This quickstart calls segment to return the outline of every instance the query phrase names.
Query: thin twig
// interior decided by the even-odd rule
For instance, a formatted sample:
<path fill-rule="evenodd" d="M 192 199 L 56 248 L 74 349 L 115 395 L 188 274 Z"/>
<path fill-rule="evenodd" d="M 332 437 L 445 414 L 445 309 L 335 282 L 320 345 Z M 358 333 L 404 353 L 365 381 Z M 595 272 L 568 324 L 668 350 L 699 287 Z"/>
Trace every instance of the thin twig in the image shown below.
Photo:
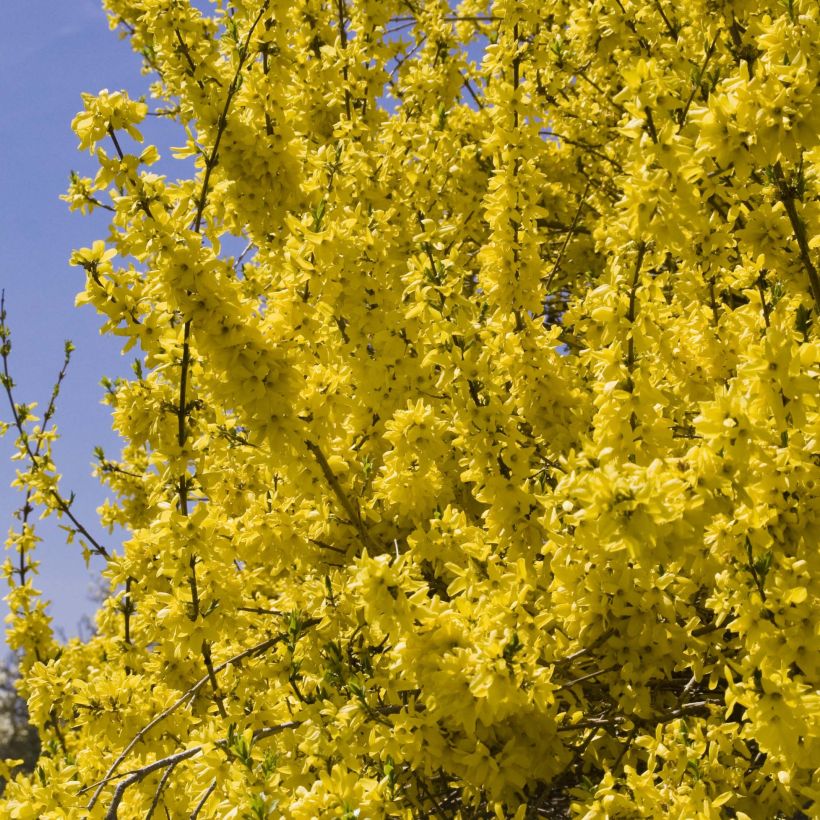
<path fill-rule="evenodd" d="M 627 350 L 626 367 L 631 376 L 635 361 L 634 338 L 634 331 L 633 327 L 636 316 L 636 302 L 637 290 L 640 279 L 640 273 L 645 255 L 646 251 L 646 244 L 641 242 L 638 247 L 638 253 L 636 259 L 633 276 L 633 280 L 630 286 L 628 308 L 626 318 L 630 326 L 630 334 L 627 345 Z"/>
<path fill-rule="evenodd" d="M 237 611 L 242 611 L 257 614 L 273 615 L 281 617 L 285 614 L 280 610 L 275 610 L 258 607 L 237 607 Z"/>
<path fill-rule="evenodd" d="M 255 30 L 267 11 L 270 0 L 265 0 L 247 34 L 240 52 L 238 64 L 227 93 L 225 102 L 219 117 L 213 145 L 207 159 L 192 229 L 197 234 L 201 233 L 204 214 L 208 196 L 211 175 L 216 164 L 221 140 L 226 128 L 231 105 L 240 85 L 239 81 L 247 59 L 251 40 Z M 187 396 L 188 380 L 191 358 L 190 340 L 193 321 L 189 318 L 184 323 L 179 393 L 177 408 L 178 426 L 177 437 L 180 448 L 184 448 L 187 438 L 187 419 L 189 411 Z M 192 553 L 189 563 L 190 570 L 189 583 L 192 598 L 191 609 L 191 620 L 196 620 L 200 614 L 198 585 L 196 572 L 197 556 Z M 187 475 L 183 473 L 178 480 L 178 492 L 180 513 L 187 517 L 188 513 L 188 483 Z M 203 657 L 209 677 L 213 677 L 213 671 L 209 666 L 209 651 L 203 643 Z M 225 718 L 224 708 L 215 690 L 215 694 L 220 713 Z"/>
<path fill-rule="evenodd" d="M 678 38 L 678 30 L 671 22 L 665 12 L 659 0 L 652 0 L 654 5 L 658 11 L 666 27 L 669 34 L 676 42 Z"/>
<path fill-rule="evenodd" d="M 646 124 L 648 132 L 654 144 L 658 144 L 659 139 L 657 130 L 654 121 L 651 108 L 645 105 L 644 110 L 646 117 Z"/>
<path fill-rule="evenodd" d="M 200 89 L 204 89 L 204 85 L 202 81 L 196 77 L 196 66 L 191 56 L 190 51 L 179 30 L 176 26 L 174 30 L 182 53 L 187 61 L 191 78 L 196 81 Z"/>
<path fill-rule="evenodd" d="M 356 528 L 368 552 L 374 554 L 377 550 L 366 528 L 358 507 L 348 497 L 334 473 L 319 445 L 307 439 L 305 445 L 317 461 L 324 476 L 343 508 L 349 517 L 351 522 Z"/>
<path fill-rule="evenodd" d="M 621 164 L 597 149 L 603 147 L 589 144 L 589 143 L 571 138 L 562 133 L 555 131 L 551 128 L 539 130 L 539 135 L 547 137 L 555 137 L 561 142 L 578 147 L 582 148 L 591 154 L 609 163 L 620 172 L 624 172 Z"/>
<path fill-rule="evenodd" d="M 479 15 L 473 16 L 446 16 L 442 18 L 442 22 L 500 22 L 504 18 L 497 16 Z M 397 16 L 390 19 L 390 23 L 413 23 L 417 22 L 417 18 L 412 16 Z"/>
<path fill-rule="evenodd" d="M 139 782 L 153 772 L 166 767 L 172 768 L 184 760 L 194 756 L 201 751 L 202 746 L 198 746 L 175 754 L 146 765 L 121 781 L 117 786 L 114 792 L 111 803 L 105 816 L 105 820 L 116 820 L 119 806 L 128 787 Z"/>
<path fill-rule="evenodd" d="M 564 241 L 545 285 L 545 291 L 549 292 L 550 285 L 559 267 L 569 243 L 574 233 L 580 217 L 591 182 L 589 179 L 586 184 L 580 201 L 569 230 L 566 235 Z"/>
<path fill-rule="evenodd" d="M 224 699 L 219 688 L 212 659 L 210 643 L 204 639 L 202 646 L 202 654 L 211 684 L 217 706 L 220 714 L 223 719 L 227 719 L 227 713 L 224 706 Z"/>
<path fill-rule="evenodd" d="M 168 769 L 162 780 L 161 785 L 165 782 L 170 771 L 180 763 L 195 756 L 201 752 L 207 744 L 200 745 L 186 749 L 150 763 L 126 775 L 117 786 L 114 792 L 111 803 L 105 816 L 105 820 L 116 820 L 119 806 L 127 789 L 132 785 L 141 781 L 150 774 L 162 768 Z M 284 723 L 254 731 L 252 735 L 254 742 L 300 726 L 303 721 L 289 721 Z M 229 741 L 223 738 L 216 742 L 217 746 L 226 747 Z M 153 810 L 153 805 L 146 820 L 149 819 Z M 159 796 L 155 794 L 155 802 Z M 195 813 L 202 807 L 198 806 Z"/>
<path fill-rule="evenodd" d="M 588 654 L 606 642 L 615 632 L 614 628 L 610 628 L 603 633 L 588 646 L 556 662 L 556 664 L 569 664 L 581 657 Z"/>
<path fill-rule="evenodd" d="M 347 48 L 346 14 L 345 0 L 336 0 L 337 8 L 340 40 L 343 51 Z M 349 86 L 349 73 L 346 61 L 342 67 L 342 72 L 345 85 L 344 89 L 345 99 L 345 111 L 347 120 L 351 121 L 351 96 Z"/>
<path fill-rule="evenodd" d="M 63 382 L 66 376 L 73 348 L 70 342 L 66 342 L 65 346 L 64 361 L 53 386 L 51 396 L 40 426 L 40 433 L 36 438 L 35 454 L 39 457 L 45 438 L 46 429 L 56 411 L 56 403 Z M 10 348 L 10 334 L 5 325 L 6 321 L 6 315 L 4 305 L 0 310 L 0 341 L 4 346 L 6 356 Z M 22 523 L 23 529 L 27 525 L 29 516 L 32 512 L 31 501 L 34 492 L 30 486 L 26 491 L 26 495 L 22 510 Z M 28 568 L 25 551 L 20 549 L 18 574 L 21 586 L 25 584 L 25 575 Z M 4 294 L 0 301 L 4 301 Z"/>
<path fill-rule="evenodd" d="M 808 276 L 816 304 L 820 309 L 820 277 L 811 257 L 805 224 L 798 213 L 795 205 L 796 195 L 794 189 L 786 182 L 781 164 L 779 160 L 773 167 L 773 172 L 779 198 L 783 204 L 788 216 L 798 245 L 801 261 Z"/>
<path fill-rule="evenodd" d="M 255 246 L 255 243 L 252 239 L 247 245 L 235 260 L 234 264 L 234 268 L 237 269 L 243 264 L 244 260 L 247 255 Z"/>
<path fill-rule="evenodd" d="M 616 772 L 618 768 L 628 751 L 638 732 L 638 726 L 636 725 L 629 733 L 618 756 L 611 766 L 609 771 Z"/>
<path fill-rule="evenodd" d="M 178 761 L 167 767 L 155 791 L 153 799 L 146 816 L 146 820 L 151 820 L 154 812 L 159 803 L 161 795 Z"/>
<path fill-rule="evenodd" d="M 627 389 L 631 394 L 634 390 L 633 374 L 635 362 L 635 343 L 634 345 L 637 291 L 640 280 L 640 274 L 646 251 L 646 245 L 643 241 L 639 243 L 632 282 L 630 288 L 627 314 L 626 318 L 629 324 L 629 336 L 627 342 L 627 352 L 625 364 L 627 371 Z M 638 423 L 637 415 L 634 409 L 630 413 L 630 425 L 632 432 L 636 430 Z M 634 454 L 630 454 L 630 459 L 634 459 Z"/>
<path fill-rule="evenodd" d="M 97 787 L 87 807 L 89 811 L 94 807 L 104 787 L 112 778 L 119 767 L 136 745 L 143 740 L 148 733 L 187 701 L 193 699 L 201 688 L 211 680 L 210 674 L 206 674 L 181 695 L 178 699 L 154 718 L 144 727 L 138 731 L 110 767 L 103 779 L 99 782 L 83 788 L 79 793 L 84 794 L 93 787 Z M 287 639 L 288 634 L 278 634 L 247 649 L 221 663 L 214 667 L 215 674 L 250 657 L 261 654 Z M 318 619 L 310 619 L 306 625 L 315 625 Z"/>
<path fill-rule="evenodd" d="M 689 109 L 700 86 L 704 74 L 715 49 L 718 38 L 720 32 L 718 31 L 715 35 L 705 54 L 704 60 L 698 72 L 697 80 L 693 85 L 689 96 L 680 116 L 680 121 L 678 129 L 678 134 L 682 130 L 685 124 Z"/>
<path fill-rule="evenodd" d="M 13 382 L 10 375 L 9 368 L 10 336 L 5 323 L 5 294 L 3 289 L 0 293 L 0 337 L 0 351 L 3 363 L 3 372 L 2 383 L 9 402 L 15 427 L 19 434 L 24 447 L 34 469 L 40 469 L 39 452 L 32 449 L 13 395 Z M 81 536 L 86 539 L 96 553 L 107 559 L 111 556 L 107 549 L 96 540 L 78 520 L 70 509 L 70 503 L 63 498 L 55 488 L 49 488 L 49 493 L 54 500 L 59 511 L 67 516 Z"/>
<path fill-rule="evenodd" d="M 591 672 L 568 682 L 560 684 L 558 688 L 559 690 L 564 689 L 568 689 L 582 682 L 602 675 L 612 671 L 619 667 L 614 665 L 609 667 Z"/>
<path fill-rule="evenodd" d="M 468 78 L 459 72 L 461 74 L 463 81 L 463 86 L 468 92 L 476 105 L 480 110 L 484 110 L 484 105 L 483 101 L 479 98 Z"/>
<path fill-rule="evenodd" d="M 195 807 L 190 817 L 190 820 L 197 820 L 199 814 L 207 801 L 216 788 L 216 779 L 214 779 L 206 790 L 202 797 Z"/>

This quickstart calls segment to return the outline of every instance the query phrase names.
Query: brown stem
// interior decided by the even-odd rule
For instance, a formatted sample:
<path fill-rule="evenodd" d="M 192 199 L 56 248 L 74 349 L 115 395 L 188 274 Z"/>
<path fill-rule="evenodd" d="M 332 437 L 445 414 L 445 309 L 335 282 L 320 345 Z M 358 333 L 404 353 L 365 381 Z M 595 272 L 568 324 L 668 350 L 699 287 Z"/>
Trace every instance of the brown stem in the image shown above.
<path fill-rule="evenodd" d="M 816 304 L 820 309 L 820 277 L 811 257 L 805 224 L 798 213 L 796 207 L 796 194 L 793 188 L 786 182 L 781 164 L 779 160 L 773 167 L 773 171 L 779 198 L 783 203 L 790 221 L 798 246 L 802 264 L 809 278 L 811 288 Z"/>
<path fill-rule="evenodd" d="M 160 780 L 153 796 L 152 802 L 146 815 L 146 820 L 150 820 L 159 803 L 160 798 L 175 767 L 178 761 L 167 767 Z"/>
<path fill-rule="evenodd" d="M 331 468 L 319 445 L 307 439 L 305 445 L 317 462 L 324 476 L 350 520 L 357 530 L 367 551 L 372 554 L 376 554 L 376 548 L 366 528 L 358 507 L 348 497 Z"/>
<path fill-rule="evenodd" d="M 131 598 L 131 590 L 133 579 L 129 576 L 126 580 L 125 587 L 125 591 L 122 608 L 124 619 L 124 642 L 129 645 L 132 644 L 130 632 L 130 617 L 133 611 L 133 606 Z"/>
<path fill-rule="evenodd" d="M 569 229 L 565 237 L 564 241 L 545 284 L 545 290 L 548 294 L 551 283 L 559 267 L 569 243 L 576 229 L 581 212 L 584 205 L 591 182 L 589 179 L 586 184 L 577 209 Z"/>
<path fill-rule="evenodd" d="M 638 247 L 638 252 L 635 264 L 632 283 L 630 288 L 628 309 L 626 318 L 632 327 L 636 317 L 636 297 L 637 289 L 640 279 L 640 272 L 645 254 L 646 250 L 646 244 L 641 242 Z M 631 375 L 635 363 L 634 340 L 634 334 L 631 327 L 627 348 L 627 355 L 626 366 Z"/>
<path fill-rule="evenodd" d="M 190 820 L 197 820 L 199 815 L 207 801 L 216 789 L 216 779 L 214 779 L 206 790 L 202 797 L 195 807 L 194 810 L 190 816 Z"/>
<path fill-rule="evenodd" d="M 203 686 L 211 681 L 210 675 L 206 674 L 181 695 L 178 699 L 138 731 L 109 768 L 105 776 L 101 781 L 80 790 L 79 794 L 87 793 L 92 788 L 96 788 L 87 807 L 88 812 L 93 809 L 105 785 L 113 779 L 118 768 L 130 753 L 146 736 L 155 727 L 188 701 L 192 700 Z M 231 666 L 240 664 L 243 660 L 262 654 L 280 643 L 287 641 L 289 637 L 289 633 L 281 633 L 246 649 L 214 667 L 214 675 Z M 309 619 L 303 624 L 303 628 L 315 625 L 320 619 Z"/>
<path fill-rule="evenodd" d="M 580 683 L 597 677 L 612 671 L 618 668 L 617 664 L 609 667 L 591 672 L 589 673 L 562 684 L 558 688 L 559 690 L 568 689 Z"/>
<path fill-rule="evenodd" d="M 693 85 L 689 96 L 680 116 L 680 121 L 678 129 L 678 134 L 683 129 L 690 108 L 701 82 L 706 69 L 715 49 L 719 34 L 719 32 L 715 34 L 711 43 L 708 47 L 702 64 L 699 69 L 696 82 Z"/>
<path fill-rule="evenodd" d="M 345 3 L 344 0 L 336 0 L 341 45 L 344 50 L 347 46 L 346 17 Z M 342 69 L 343 77 L 345 84 L 345 109 L 347 121 L 351 121 L 351 97 L 348 84 L 349 73 L 346 62 Z"/>
<path fill-rule="evenodd" d="M 654 144 L 658 144 L 658 135 L 651 109 L 648 105 L 644 109 L 646 116 L 646 125 L 651 138 Z"/>
<path fill-rule="evenodd" d="M 2 357 L 3 367 L 2 383 L 11 408 L 13 421 L 33 468 L 40 469 L 40 451 L 32 449 L 28 436 L 25 431 L 13 394 L 13 383 L 9 370 L 10 337 L 5 324 L 5 296 L 4 291 L 0 291 L 0 353 Z M 70 508 L 71 501 L 67 501 L 60 495 L 58 491 L 52 488 L 48 490 L 55 503 L 58 510 L 67 516 L 74 526 L 77 532 L 93 547 L 92 551 L 106 558 L 110 557 L 109 553 L 88 531 L 76 518 Z"/>
<path fill-rule="evenodd" d="M 203 641 L 202 648 L 202 652 L 214 696 L 220 714 L 223 719 L 227 719 L 227 714 L 224 705 L 224 700 L 221 694 L 216 677 L 211 654 L 211 648 L 208 641 Z"/>
<path fill-rule="evenodd" d="M 658 11 L 667 29 L 667 31 L 673 40 L 677 41 L 678 37 L 678 29 L 671 22 L 665 12 L 659 0 L 653 0 L 654 5 Z"/>
<path fill-rule="evenodd" d="M 196 78 L 196 66 L 191 56 L 190 51 L 181 34 L 178 28 L 174 27 L 174 31 L 182 53 L 187 61 L 191 78 L 195 80 L 200 88 L 201 89 L 205 89 L 202 80 Z"/>
<path fill-rule="evenodd" d="M 269 0 L 265 0 L 258 14 L 248 32 L 241 50 L 238 64 L 227 93 L 225 102 L 218 120 L 216 135 L 206 165 L 192 230 L 196 233 L 201 233 L 212 173 L 217 163 L 218 153 L 222 137 L 226 129 L 228 116 L 233 99 L 239 88 L 239 80 L 248 56 L 250 42 L 254 32 L 268 8 Z M 187 420 L 188 414 L 187 391 L 191 357 L 190 343 L 192 323 L 190 318 L 185 321 L 183 337 L 183 347 L 181 364 L 179 398 L 177 407 L 178 425 L 178 443 L 181 449 L 185 445 L 187 438 Z M 189 563 L 191 572 L 189 578 L 192 601 L 192 620 L 196 620 L 200 613 L 199 596 L 196 571 L 197 556 L 192 554 Z M 179 509 L 186 518 L 189 511 L 188 483 L 187 474 L 179 476 L 178 485 Z M 208 668 L 208 655 L 203 652 L 203 660 Z"/>
<path fill-rule="evenodd" d="M 635 361 L 634 334 L 634 326 L 636 315 L 636 300 L 637 290 L 640 280 L 640 273 L 646 250 L 645 242 L 640 242 L 633 276 L 633 280 L 630 288 L 628 309 L 626 317 L 630 325 L 627 347 L 626 367 L 628 372 L 627 381 L 629 393 L 634 392 L 634 382 L 632 377 Z M 630 426 L 633 432 L 637 427 L 637 417 L 634 409 L 630 415 Z M 634 460 L 634 454 L 629 459 Z"/>
<path fill-rule="evenodd" d="M 118 784 L 112 797 L 112 801 L 105 816 L 105 820 L 116 820 L 119 807 L 128 788 L 132 785 L 141 781 L 154 772 L 163 769 L 172 769 L 180 763 L 197 755 L 204 749 L 205 743 L 181 751 L 152 762 L 134 771 L 128 773 L 122 781 Z M 257 730 L 253 733 L 253 740 L 257 741 L 300 726 L 302 721 L 289 721 L 284 723 Z M 200 811 L 204 802 L 214 789 L 209 788 L 202 802 L 195 811 L 194 816 Z M 223 738 L 218 741 L 216 745 L 226 747 L 229 741 Z"/>

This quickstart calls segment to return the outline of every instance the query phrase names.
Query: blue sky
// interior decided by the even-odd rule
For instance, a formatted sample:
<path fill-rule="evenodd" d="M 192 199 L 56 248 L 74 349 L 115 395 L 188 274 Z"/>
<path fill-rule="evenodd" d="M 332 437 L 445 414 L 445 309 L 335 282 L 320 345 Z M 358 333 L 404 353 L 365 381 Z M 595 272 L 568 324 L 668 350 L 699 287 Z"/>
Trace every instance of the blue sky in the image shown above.
<path fill-rule="evenodd" d="M 100 402 L 103 394 L 100 377 L 122 375 L 130 371 L 130 359 L 120 356 L 118 340 L 98 335 L 99 321 L 91 308 L 75 309 L 74 297 L 83 284 L 83 273 L 67 264 L 72 250 L 105 236 L 105 220 L 71 213 L 59 197 L 66 189 L 70 169 L 93 174 L 92 158 L 76 151 L 77 140 L 70 129 L 70 121 L 81 106 L 80 92 L 125 88 L 137 96 L 146 90 L 148 80 L 140 76 L 140 59 L 110 30 L 98 0 L 9 0 L 3 4 L 3 25 L 0 29 L 0 183 L 2 218 L 0 222 L 0 287 L 4 288 L 13 338 L 12 366 L 18 401 L 45 403 L 62 360 L 64 339 L 71 339 L 77 347 L 58 407 L 57 424 L 62 436 L 55 449 L 57 466 L 63 476 L 62 490 L 76 492 L 75 512 L 83 523 L 108 546 L 117 547 L 118 537 L 100 531 L 94 510 L 105 499 L 105 491 L 91 475 L 94 445 L 101 444 L 112 457 L 119 452 L 107 409 Z M 56 628 L 68 635 L 76 634 L 81 618 L 95 610 L 87 594 L 94 569 L 102 568 L 99 559 L 92 560 L 92 574 L 87 573 L 78 545 L 65 545 L 61 531 L 49 520 L 39 524 L 40 587 L 50 601 Z M 16 466 L 10 462 L 13 440 L 11 431 L 0 442 L 0 519 L 4 536 L 23 495 L 8 488 Z M 0 418 L 9 421 L 9 412 L 3 395 Z"/>
<path fill-rule="evenodd" d="M 81 106 L 80 92 L 125 89 L 135 98 L 146 93 L 149 80 L 140 74 L 140 58 L 110 29 L 99 0 L 6 0 L 0 32 L 0 105 L 5 115 L 0 120 L 0 195 L 3 203 L 0 224 L 0 285 L 5 291 L 14 348 L 11 361 L 17 401 L 46 403 L 63 357 L 64 340 L 71 339 L 77 348 L 58 406 L 57 424 L 62 436 L 54 449 L 63 494 L 76 493 L 74 513 L 105 546 L 116 549 L 122 537 L 101 532 L 95 511 L 107 494 L 92 475 L 93 447 L 101 444 L 110 458 L 118 455 L 118 441 L 111 431 L 109 411 L 102 403 L 101 377 L 130 374 L 131 358 L 122 358 L 118 339 L 98 334 L 100 322 L 91 308 L 75 309 L 74 297 L 84 284 L 83 273 L 67 264 L 73 250 L 106 236 L 105 212 L 87 217 L 71 212 L 59 196 L 66 191 L 70 169 L 91 176 L 96 171 L 92 158 L 79 152 L 69 123 Z M 95 611 L 88 592 L 102 562 L 93 558 L 90 573 L 86 570 L 78 544 L 67 545 L 53 517 L 38 524 L 40 573 L 36 583 L 49 601 L 55 627 L 64 637 L 78 634 L 81 620 Z M 17 464 L 10 461 L 14 437 L 11 431 L 0 442 L 0 530 L 5 535 L 24 496 L 9 488 Z M 149 117 L 143 128 L 147 140 L 160 146 L 182 144 L 183 138 L 161 119 Z M 11 420 L 5 397 L 0 395 L 0 419 Z M 154 169 L 175 176 L 180 172 L 164 161 Z M 196 0 L 195 6 L 208 7 L 206 0 Z"/>

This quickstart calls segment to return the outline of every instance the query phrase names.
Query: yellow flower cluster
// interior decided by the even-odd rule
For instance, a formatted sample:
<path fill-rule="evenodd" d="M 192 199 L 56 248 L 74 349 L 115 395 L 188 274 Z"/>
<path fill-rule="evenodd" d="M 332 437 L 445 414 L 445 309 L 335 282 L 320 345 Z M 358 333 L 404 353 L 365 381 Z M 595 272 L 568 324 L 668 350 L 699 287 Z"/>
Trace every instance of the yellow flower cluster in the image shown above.
<path fill-rule="evenodd" d="M 73 128 L 99 167 L 93 177 L 74 176 L 66 199 L 74 210 L 110 209 L 110 234 L 72 257 L 87 279 L 79 300 L 141 356 L 133 379 L 109 383 L 106 398 L 124 447 L 116 461 L 99 454 L 98 476 L 112 489 L 100 521 L 128 532 L 122 550 L 108 550 L 72 517 L 50 458 L 51 411 L 40 425 L 21 404 L 14 413 L 26 500 L 62 516 L 110 585 L 91 638 L 58 646 L 32 581 L 36 538 L 29 519 L 9 537 L 10 640 L 23 654 L 23 690 L 44 743 L 39 767 L 7 784 L 0 813 L 12 818 L 168 816 L 214 818 L 608 817 L 755 818 L 820 814 L 820 556 L 820 89 L 820 8 L 811 0 L 765 3 L 754 0 L 416 0 L 104 0 L 113 27 L 125 31 L 155 80 L 148 104 L 115 92 L 87 95 Z M 176 182 L 153 171 L 159 149 L 131 150 L 150 105 L 176 124 L 194 174 Z"/>

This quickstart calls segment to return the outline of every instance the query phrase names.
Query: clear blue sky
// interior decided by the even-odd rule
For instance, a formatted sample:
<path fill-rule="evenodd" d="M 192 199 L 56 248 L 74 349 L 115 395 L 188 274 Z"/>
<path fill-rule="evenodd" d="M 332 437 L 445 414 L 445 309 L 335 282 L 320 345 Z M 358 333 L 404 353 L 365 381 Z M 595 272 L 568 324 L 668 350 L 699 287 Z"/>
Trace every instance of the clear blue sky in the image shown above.
<path fill-rule="evenodd" d="M 66 189 L 70 168 L 93 175 L 92 159 L 76 150 L 77 141 L 70 129 L 71 119 L 81 106 L 80 92 L 126 88 L 137 97 L 147 89 L 147 79 L 140 76 L 140 59 L 109 28 L 98 0 L 5 0 L 0 38 L 0 205 L 0 287 L 4 288 L 13 338 L 12 366 L 18 401 L 45 403 L 62 360 L 64 339 L 70 338 L 77 347 L 58 407 L 57 423 L 62 437 L 55 450 L 63 493 L 76 492 L 75 512 L 85 525 L 108 546 L 117 547 L 120 538 L 100 531 L 94 510 L 105 497 L 105 491 L 91 475 L 94 445 L 101 444 L 111 457 L 119 454 L 107 409 L 101 403 L 100 377 L 122 375 L 130 371 L 130 358 L 120 357 L 118 340 L 98 335 L 99 321 L 92 308 L 74 309 L 74 296 L 84 283 L 82 272 L 67 265 L 72 249 L 105 237 L 105 220 L 71 213 L 59 197 Z M 78 545 L 65 545 L 61 531 L 50 520 L 39 524 L 40 587 L 50 601 L 56 629 L 76 635 L 80 619 L 95 610 L 88 596 L 90 581 Z M 0 524 L 4 538 L 22 495 L 8 488 L 16 467 L 9 461 L 13 440 L 11 431 L 0 442 Z M 2 396 L 0 419 L 10 420 L 6 399 Z M 100 559 L 92 559 L 92 572 L 101 568 Z"/>

